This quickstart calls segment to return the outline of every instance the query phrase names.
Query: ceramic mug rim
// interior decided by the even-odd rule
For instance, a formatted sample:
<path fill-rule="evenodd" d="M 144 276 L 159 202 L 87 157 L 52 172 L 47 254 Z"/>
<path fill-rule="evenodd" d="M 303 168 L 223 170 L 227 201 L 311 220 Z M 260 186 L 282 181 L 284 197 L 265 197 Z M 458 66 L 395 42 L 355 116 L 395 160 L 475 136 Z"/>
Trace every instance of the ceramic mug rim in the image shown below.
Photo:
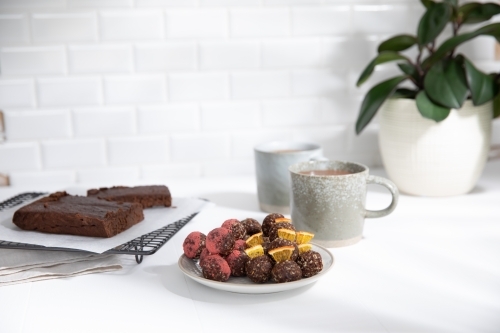
<path fill-rule="evenodd" d="M 342 178 L 348 177 L 355 176 L 365 172 L 369 173 L 369 168 L 365 165 L 360 163 L 348 161 L 338 160 L 328 160 L 326 161 L 311 161 L 299 162 L 292 165 L 288 167 L 289 172 L 295 175 L 303 177 L 322 178 L 331 178 L 344 177 Z M 346 165 L 352 165 L 361 170 L 355 172 L 351 172 L 347 174 L 341 175 L 314 175 L 299 173 L 306 170 L 294 171 L 299 167 L 304 165 L 323 164 L 331 164 L 334 163 L 338 163 Z M 326 168 L 323 170 L 334 170 L 336 169 L 330 168 Z"/>
<path fill-rule="evenodd" d="M 316 143 L 301 141 L 296 141 L 288 140 L 290 141 L 280 140 L 281 141 L 276 140 L 258 144 L 254 147 L 254 151 L 257 152 L 266 154 L 275 155 L 306 154 L 311 153 L 311 151 L 320 150 L 321 146 Z M 297 150 L 295 151 L 283 152 L 277 153 L 276 150 Z"/>

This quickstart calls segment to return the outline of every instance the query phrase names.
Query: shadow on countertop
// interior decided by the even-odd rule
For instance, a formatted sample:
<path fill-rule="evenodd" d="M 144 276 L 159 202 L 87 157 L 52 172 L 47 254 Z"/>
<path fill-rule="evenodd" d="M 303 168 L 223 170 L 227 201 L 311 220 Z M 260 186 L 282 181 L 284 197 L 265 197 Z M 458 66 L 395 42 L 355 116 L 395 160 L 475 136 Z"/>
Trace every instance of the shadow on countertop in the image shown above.
<path fill-rule="evenodd" d="M 209 193 L 201 194 L 200 198 L 206 199 L 214 203 L 219 206 L 230 208 L 237 209 L 252 211 L 260 211 L 258 203 L 257 195 L 252 193 L 232 192 L 220 192 L 218 193 Z"/>
<path fill-rule="evenodd" d="M 182 273 L 177 264 L 163 265 L 148 267 L 144 269 L 145 272 L 158 276 L 163 287 L 172 293 L 185 298 L 207 303 L 213 303 L 235 305 L 256 304 L 274 302 L 278 300 L 283 300 L 297 296 L 309 290 L 315 283 L 310 284 L 299 288 L 283 292 L 264 294 L 247 294 L 228 292 L 215 289 L 205 286 L 186 277 Z"/>

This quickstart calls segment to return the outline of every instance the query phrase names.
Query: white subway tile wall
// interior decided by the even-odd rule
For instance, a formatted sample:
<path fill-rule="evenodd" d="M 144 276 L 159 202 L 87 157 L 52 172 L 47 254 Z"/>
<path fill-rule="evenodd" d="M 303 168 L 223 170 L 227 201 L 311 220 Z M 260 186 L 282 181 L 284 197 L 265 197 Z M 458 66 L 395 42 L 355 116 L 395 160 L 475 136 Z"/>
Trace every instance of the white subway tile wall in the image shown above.
<path fill-rule="evenodd" d="M 138 110 L 138 126 L 140 134 L 157 134 L 159 135 L 171 132 L 188 131 L 197 131 L 200 127 L 200 121 L 199 108 L 197 104 L 168 104 L 170 105 L 154 106 L 141 106 Z"/>
<path fill-rule="evenodd" d="M 65 74 L 66 70 L 65 49 L 61 46 L 57 46 L 53 47 L 26 47 L 20 48 L 16 47 L 12 48 L 6 47 L 1 49 L 0 58 L 0 69 L 2 73 L 2 76 L 17 75 L 24 75 L 53 74 Z"/>
<path fill-rule="evenodd" d="M 102 86 L 100 77 L 66 77 L 59 77 L 43 78 L 37 79 L 38 102 L 39 106 L 45 107 L 58 106 L 97 105 L 102 103 Z"/>
<path fill-rule="evenodd" d="M 21 107 L 34 107 L 36 98 L 35 97 L 34 79 L 14 79 L 10 80 L 0 79 L 0 99 L 2 108 Z"/>
<path fill-rule="evenodd" d="M 40 110 L 18 111 L 5 111 L 4 119 L 8 126 L 6 126 L 6 137 L 8 141 L 21 140 L 33 140 L 55 138 L 70 138 L 71 134 L 71 123 L 69 110 L 60 109 L 62 110 Z"/>
<path fill-rule="evenodd" d="M 146 104 L 157 103 L 166 101 L 166 84 L 165 76 L 156 74 L 152 75 L 108 76 L 104 78 L 104 97 L 106 105 L 120 104 L 131 105 L 143 103 Z"/>
<path fill-rule="evenodd" d="M 125 11 L 117 11 L 103 12 L 99 13 L 100 35 L 103 41 L 120 40 L 157 40 L 164 37 L 163 14 L 161 11 L 154 10 L 150 11 L 137 10 L 131 11 L 127 10 Z"/>
<path fill-rule="evenodd" d="M 36 142 L 7 142 L 0 144 L 0 168 L 5 173 L 22 170 L 37 170 L 41 169 L 41 164 L 39 144 Z"/>
<path fill-rule="evenodd" d="M 133 51 L 131 45 L 73 45 L 68 47 L 69 69 L 69 73 L 128 73 L 133 71 Z"/>
<path fill-rule="evenodd" d="M 135 134 L 135 109 L 130 107 L 116 108 L 99 108 L 79 109 L 75 109 L 73 112 L 73 121 L 74 135 L 77 137 L 91 137 L 106 136 L 129 135 Z"/>
<path fill-rule="evenodd" d="M 166 29 L 167 37 L 172 38 L 225 38 L 228 34 L 228 29 L 227 10 L 223 9 L 179 9 L 177 10 L 168 10 L 166 14 Z"/>
<path fill-rule="evenodd" d="M 86 12 L 82 13 L 69 11 L 66 13 L 35 13 L 31 15 L 31 29 L 32 37 L 34 42 L 64 42 L 91 41 L 97 41 L 98 37 L 97 26 L 97 19 L 95 13 L 91 12 Z"/>
<path fill-rule="evenodd" d="M 108 164 L 122 166 L 131 165 L 138 165 L 150 163 L 164 163 L 169 161 L 169 140 L 163 136 L 155 137 L 132 137 L 128 136 L 126 137 L 110 138 L 107 145 L 108 155 Z"/>
<path fill-rule="evenodd" d="M 155 42 L 157 43 L 142 44 L 138 44 L 135 46 L 136 68 L 137 71 L 150 71 L 150 72 L 182 70 L 195 70 L 197 67 L 197 46 L 195 42 Z"/>
<path fill-rule="evenodd" d="M 209 69 L 257 69 L 260 65 L 260 43 L 257 41 L 208 41 L 200 43 L 200 68 L 204 70 Z"/>
<path fill-rule="evenodd" d="M 334 159 L 349 159 L 373 166 L 381 163 L 377 141 L 378 127 L 376 119 L 359 137 L 354 132 L 354 125 L 363 95 L 372 84 L 396 74 L 394 65 L 380 66 L 365 86 L 356 89 L 355 83 L 364 66 L 375 56 L 377 45 L 389 36 L 406 32 L 414 33 L 423 8 L 418 1 L 407 0 L 41 0 L 1 0 L 0 5 L 0 109 L 4 114 L 6 140 L 0 143 L 0 172 L 9 174 L 13 185 L 31 185 L 80 183 L 106 185 L 164 181 L 170 178 L 254 174 L 253 148 L 256 144 L 273 140 L 297 140 L 317 142 L 323 146 L 326 157 Z M 500 60 L 495 57 L 495 41 L 486 35 L 464 45 L 459 50 L 475 61 L 478 67 L 488 71 L 500 71 Z M 493 141 L 498 145 L 500 127 L 497 119 L 494 124 Z"/>
<path fill-rule="evenodd" d="M 75 169 L 81 167 L 97 167 L 106 165 L 106 154 L 105 141 L 102 139 L 77 139 L 73 140 L 49 140 L 41 142 L 42 162 L 44 169 L 55 169 L 70 168 Z"/>
<path fill-rule="evenodd" d="M 17 44 L 26 44 L 29 39 L 28 19 L 28 15 L 24 14 L 0 14 L 0 45 Z"/>

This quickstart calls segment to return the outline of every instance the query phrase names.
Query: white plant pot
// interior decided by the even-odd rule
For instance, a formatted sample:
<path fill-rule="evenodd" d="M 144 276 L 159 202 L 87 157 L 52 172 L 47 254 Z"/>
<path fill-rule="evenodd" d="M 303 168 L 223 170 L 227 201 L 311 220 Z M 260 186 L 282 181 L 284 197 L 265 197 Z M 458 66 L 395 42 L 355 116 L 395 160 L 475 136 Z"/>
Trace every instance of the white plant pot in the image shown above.
<path fill-rule="evenodd" d="M 431 196 L 448 196 L 464 194 L 472 190 L 481 174 L 487 160 L 491 138 L 491 127 L 493 111 L 491 102 L 475 107 L 470 100 L 466 101 L 460 110 L 452 110 L 447 118 L 439 123 L 422 117 L 418 111 L 414 100 L 408 99 L 388 99 L 380 109 L 380 125 L 379 142 L 383 163 L 390 178 L 398 187 L 401 192 L 414 195 Z"/>

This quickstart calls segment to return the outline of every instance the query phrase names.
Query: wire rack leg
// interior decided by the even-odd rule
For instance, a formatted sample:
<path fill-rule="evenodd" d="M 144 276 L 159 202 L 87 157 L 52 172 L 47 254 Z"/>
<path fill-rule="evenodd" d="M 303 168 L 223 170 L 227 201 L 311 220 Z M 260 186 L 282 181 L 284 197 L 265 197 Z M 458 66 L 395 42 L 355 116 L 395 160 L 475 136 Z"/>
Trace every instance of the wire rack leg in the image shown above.
<path fill-rule="evenodd" d="M 143 239 L 144 241 L 144 236 L 141 236 L 140 242 L 139 245 L 139 250 L 137 246 L 135 246 L 135 250 L 143 251 L 144 246 Z M 138 264 L 142 263 L 143 259 L 143 255 L 137 255 L 136 253 L 135 257 L 136 261 Z"/>
<path fill-rule="evenodd" d="M 142 263 L 143 259 L 143 255 L 135 255 L 136 262 L 139 264 Z"/>

